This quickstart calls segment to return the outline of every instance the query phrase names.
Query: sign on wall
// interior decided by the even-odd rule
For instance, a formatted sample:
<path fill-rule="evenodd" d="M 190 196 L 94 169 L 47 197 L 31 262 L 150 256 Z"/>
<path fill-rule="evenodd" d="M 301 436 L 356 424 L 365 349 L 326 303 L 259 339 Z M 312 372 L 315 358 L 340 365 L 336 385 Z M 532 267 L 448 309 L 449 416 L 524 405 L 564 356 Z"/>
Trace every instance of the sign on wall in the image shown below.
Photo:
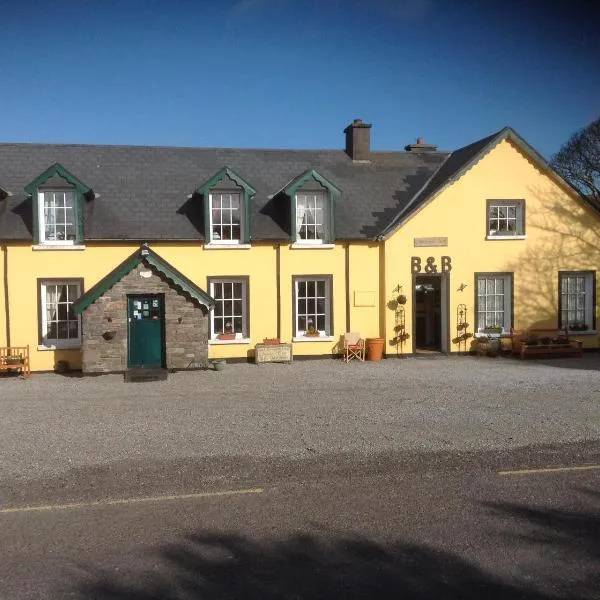
<path fill-rule="evenodd" d="M 452 268 L 451 257 L 447 256 L 441 256 L 440 259 L 439 271 L 438 266 L 435 261 L 435 257 L 427 257 L 424 265 L 421 257 L 413 256 L 411 259 L 411 272 L 414 274 L 422 273 L 429 274 L 435 274 L 439 272 L 444 273 L 450 272 Z"/>
<path fill-rule="evenodd" d="M 420 237 L 418 238 L 414 238 L 414 247 L 443 247 L 448 246 L 448 237 Z"/>

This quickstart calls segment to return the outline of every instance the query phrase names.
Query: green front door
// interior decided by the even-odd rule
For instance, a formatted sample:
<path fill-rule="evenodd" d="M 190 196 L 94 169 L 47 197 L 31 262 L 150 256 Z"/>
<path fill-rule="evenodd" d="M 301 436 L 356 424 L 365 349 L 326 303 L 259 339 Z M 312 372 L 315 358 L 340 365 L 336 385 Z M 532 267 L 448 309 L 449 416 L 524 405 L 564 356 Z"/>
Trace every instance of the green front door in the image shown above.
<path fill-rule="evenodd" d="M 163 331 L 164 297 L 160 295 L 137 295 L 128 297 L 128 321 L 129 325 L 128 346 L 128 367 L 163 367 Z"/>

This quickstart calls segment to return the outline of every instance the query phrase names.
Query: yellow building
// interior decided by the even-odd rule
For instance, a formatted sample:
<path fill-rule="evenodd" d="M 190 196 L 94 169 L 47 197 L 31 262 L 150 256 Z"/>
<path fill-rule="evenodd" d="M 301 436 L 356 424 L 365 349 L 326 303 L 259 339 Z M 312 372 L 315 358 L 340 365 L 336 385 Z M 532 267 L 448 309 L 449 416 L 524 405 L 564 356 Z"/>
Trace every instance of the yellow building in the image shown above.
<path fill-rule="evenodd" d="M 29 346 L 32 371 L 53 370 L 60 361 L 85 372 L 125 371 L 133 367 L 197 368 L 216 358 L 252 359 L 255 344 L 275 337 L 292 344 L 294 357 L 338 354 L 343 332 L 358 331 L 364 337 L 384 338 L 387 357 L 423 351 L 465 352 L 479 334 L 508 335 L 511 327 L 567 327 L 583 339 L 585 348 L 596 347 L 596 267 L 598 263 L 599 213 L 555 173 L 535 150 L 509 128 L 453 152 L 441 152 L 420 140 L 395 153 L 370 150 L 370 126 L 357 119 L 346 128 L 345 150 L 269 150 L 18 144 L 0 144 L 0 346 Z"/>

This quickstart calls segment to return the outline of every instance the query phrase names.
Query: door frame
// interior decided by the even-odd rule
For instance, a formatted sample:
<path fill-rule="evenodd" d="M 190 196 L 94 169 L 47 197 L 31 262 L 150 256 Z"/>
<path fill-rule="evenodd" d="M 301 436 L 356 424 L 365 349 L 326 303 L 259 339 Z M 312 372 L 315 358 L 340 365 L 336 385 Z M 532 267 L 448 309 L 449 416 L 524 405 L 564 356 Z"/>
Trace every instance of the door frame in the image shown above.
<path fill-rule="evenodd" d="M 161 358 L 161 362 L 159 366 L 154 368 L 166 368 L 166 343 L 165 320 L 166 307 L 165 302 L 165 293 L 132 293 L 130 294 L 126 294 L 126 311 L 127 333 L 127 347 L 126 351 L 127 355 L 127 368 L 144 368 L 137 365 L 131 365 L 130 356 L 130 339 L 131 333 L 129 309 L 130 303 L 130 299 L 141 298 L 147 298 L 156 297 L 160 298 L 161 304 L 160 330 L 161 340 L 161 347 L 160 352 Z"/>
<path fill-rule="evenodd" d="M 451 352 L 450 343 L 450 273 L 448 271 L 440 273 L 412 273 L 412 354 L 417 353 L 416 342 L 416 282 L 418 277 L 432 277 L 439 278 L 440 282 L 440 354 L 447 354 Z"/>

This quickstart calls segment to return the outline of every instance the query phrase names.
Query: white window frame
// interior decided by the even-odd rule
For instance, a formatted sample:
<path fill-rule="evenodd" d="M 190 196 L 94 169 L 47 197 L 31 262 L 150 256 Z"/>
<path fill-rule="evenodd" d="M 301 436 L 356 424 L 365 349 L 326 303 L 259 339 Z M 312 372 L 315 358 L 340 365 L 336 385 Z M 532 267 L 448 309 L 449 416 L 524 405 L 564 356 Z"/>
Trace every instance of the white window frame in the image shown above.
<path fill-rule="evenodd" d="M 217 245 L 238 245 L 242 244 L 243 233 L 244 229 L 244 220 L 245 216 L 243 211 L 244 207 L 243 198 L 243 192 L 235 190 L 215 190 L 209 193 L 209 218 L 210 244 Z M 228 200 L 231 202 L 233 196 L 237 196 L 239 205 L 237 209 L 239 217 L 239 237 L 236 239 L 221 239 L 215 237 L 214 227 L 221 227 L 221 235 L 224 227 L 232 227 L 233 221 L 233 213 L 234 209 L 230 207 L 225 210 L 231 214 L 232 219 L 231 224 L 223 222 L 224 209 L 222 207 L 214 209 L 220 211 L 220 223 L 213 223 L 213 204 L 218 196 L 222 204 L 224 196 L 229 196 Z"/>
<path fill-rule="evenodd" d="M 56 348 L 58 349 L 80 347 L 82 338 L 81 323 L 81 314 L 72 319 L 67 318 L 67 328 L 70 322 L 76 321 L 78 334 L 77 337 L 69 338 L 52 338 L 48 337 L 48 328 L 49 322 L 65 322 L 58 319 L 58 304 L 65 304 L 70 305 L 82 295 L 82 280 L 64 279 L 66 280 L 54 279 L 49 279 L 39 281 L 41 332 L 40 338 L 42 347 L 47 348 Z M 56 318 L 49 321 L 48 317 L 49 307 L 47 298 L 48 288 L 52 286 L 67 286 L 67 302 L 57 302 Z M 76 297 L 72 298 L 69 295 L 69 287 L 77 287 Z"/>
<path fill-rule="evenodd" d="M 328 205 L 329 200 L 327 192 L 319 191 L 305 190 L 307 191 L 298 191 L 295 195 L 295 222 L 296 244 L 303 245 L 318 245 L 327 244 L 329 240 Z M 300 233 L 303 228 L 308 229 L 308 227 L 314 227 L 315 231 L 315 238 L 302 238 Z M 303 224 L 307 211 L 313 216 L 312 223 L 307 224 Z M 316 237 L 317 227 L 321 226 L 322 232 L 321 237 Z M 312 203 L 311 207 L 306 207 L 306 203 Z M 321 208 L 317 205 L 320 200 Z M 321 219 L 318 218 L 320 213 Z"/>
<path fill-rule="evenodd" d="M 241 300 L 242 311 L 241 315 L 242 321 L 242 332 L 235 332 L 235 340 L 247 340 L 249 336 L 248 291 L 249 284 L 248 279 L 239 277 L 211 277 L 209 280 L 209 294 L 218 302 L 224 303 L 230 301 L 237 301 Z M 232 289 L 232 299 L 217 299 L 216 292 L 217 286 L 228 285 L 232 285 L 232 288 L 234 284 L 241 284 L 242 293 L 240 298 L 234 298 Z M 215 307 L 210 312 L 210 340 L 219 340 L 219 336 L 223 331 L 215 331 L 215 321 L 222 319 L 224 324 L 227 317 L 234 318 L 240 318 L 235 313 L 235 308 L 232 309 L 232 314 L 225 315 L 217 317 L 215 314 Z"/>
<path fill-rule="evenodd" d="M 500 325 L 502 326 L 502 332 L 494 335 L 501 335 L 510 333 L 510 329 L 512 325 L 512 296 L 513 292 L 512 285 L 512 274 L 506 273 L 476 273 L 476 280 L 477 310 L 475 317 L 477 325 L 477 334 L 484 335 L 490 335 L 484 331 L 484 329 Z M 488 309 L 488 304 L 486 300 L 490 296 L 501 296 L 497 291 L 500 280 L 503 284 L 502 299 L 502 305 L 501 309 Z M 503 314 L 502 323 L 498 322 L 498 316 L 492 318 L 493 324 L 482 325 L 480 315 L 482 313 L 496 315 L 501 311 Z M 495 289 L 493 294 L 488 294 L 487 289 L 489 280 L 493 280 Z M 486 281 L 484 293 L 480 294 L 480 281 Z"/>
<path fill-rule="evenodd" d="M 486 225 L 488 238 L 499 239 L 510 239 L 521 238 L 525 236 L 525 221 L 524 200 L 504 200 L 490 199 L 487 203 L 487 221 Z M 507 230 L 495 229 L 490 228 L 491 220 L 495 220 L 499 226 L 501 221 L 505 221 L 507 226 Z M 508 223 L 514 221 L 514 231 L 508 231 Z M 496 216 L 492 216 L 492 210 L 497 210 Z M 499 215 L 501 210 L 505 211 L 503 216 Z"/>
<path fill-rule="evenodd" d="M 78 218 L 77 191 L 71 188 L 65 189 L 43 189 L 38 192 L 38 216 L 39 238 L 40 244 L 51 246 L 70 246 L 79 244 L 78 235 Z M 46 194 L 55 194 L 57 193 L 72 194 L 72 207 L 67 207 L 72 209 L 74 233 L 74 239 L 54 240 L 46 238 L 46 225 L 45 206 Z M 66 223 L 66 210 L 65 212 L 65 225 Z M 56 207 L 54 212 L 56 213 Z"/>
<path fill-rule="evenodd" d="M 594 285 L 595 281 L 595 273 L 591 271 L 559 272 L 559 302 L 560 306 L 559 323 L 561 328 L 567 326 L 571 331 L 571 325 L 579 324 L 583 324 L 587 325 L 587 330 L 591 332 L 594 328 L 594 319 L 595 307 L 594 303 L 595 293 Z M 568 313 L 576 315 L 571 318 Z M 582 331 L 577 329 L 574 332 Z"/>
<path fill-rule="evenodd" d="M 308 327 L 301 329 L 299 324 L 301 317 L 317 318 L 318 312 L 315 306 L 315 312 L 309 312 L 302 310 L 298 303 L 302 300 L 314 300 L 316 305 L 318 299 L 323 298 L 325 302 L 324 315 L 324 328 L 319 328 L 315 327 L 319 333 L 319 337 L 328 337 L 332 335 L 331 327 L 332 317 L 332 280 L 331 276 L 315 275 L 317 276 L 294 276 L 294 337 L 298 338 L 304 336 Z M 299 296 L 299 283 L 315 282 L 315 296 Z M 318 283 L 324 283 L 325 287 L 325 291 L 324 296 L 319 296 L 317 292 L 317 287 Z"/>

